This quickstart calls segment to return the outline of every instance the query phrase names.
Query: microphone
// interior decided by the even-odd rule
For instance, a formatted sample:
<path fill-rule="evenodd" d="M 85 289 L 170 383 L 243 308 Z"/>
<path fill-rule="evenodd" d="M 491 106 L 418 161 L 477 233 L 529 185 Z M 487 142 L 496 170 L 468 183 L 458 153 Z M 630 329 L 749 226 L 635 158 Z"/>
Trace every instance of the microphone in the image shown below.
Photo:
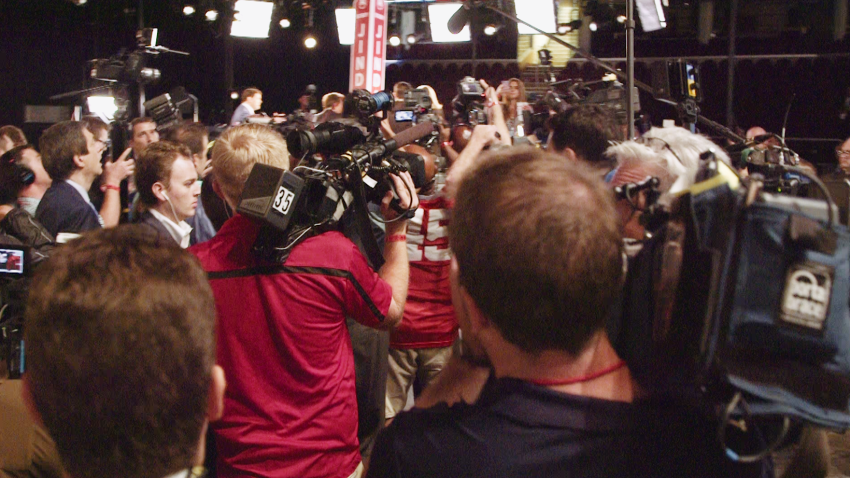
<path fill-rule="evenodd" d="M 450 33 L 455 34 L 459 34 L 470 20 L 471 16 L 471 9 L 478 7 L 473 0 L 466 0 L 463 4 L 450 18 L 447 23 L 447 27 Z"/>

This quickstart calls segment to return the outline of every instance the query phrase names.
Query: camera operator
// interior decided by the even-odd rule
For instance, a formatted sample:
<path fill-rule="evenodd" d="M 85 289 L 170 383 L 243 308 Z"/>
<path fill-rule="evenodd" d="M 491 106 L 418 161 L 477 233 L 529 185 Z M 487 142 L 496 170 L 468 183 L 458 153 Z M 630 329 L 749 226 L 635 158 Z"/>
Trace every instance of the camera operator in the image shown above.
<path fill-rule="evenodd" d="M 12 125 L 7 125 L 0 127 L 0 154 L 4 153 L 15 147 L 24 145 L 28 143 L 27 139 L 21 129 Z"/>
<path fill-rule="evenodd" d="M 10 155 L 9 160 L 32 171 L 34 177 L 32 182 L 25 185 L 18 193 L 17 203 L 19 207 L 27 212 L 34 217 L 39 203 L 45 192 L 51 186 L 52 181 L 44 168 L 41 156 L 35 148 L 35 146 L 30 144 L 26 144 L 16 147 L 9 151 Z"/>
<path fill-rule="evenodd" d="M 604 328 L 610 305 L 618 296 L 623 277 L 621 236 L 611 194 L 591 168 L 528 148 L 514 148 L 483 156 L 461 181 L 450 229 L 450 243 L 454 254 L 450 272 L 453 301 L 463 335 L 462 352 L 420 398 L 416 407 L 444 404 L 400 414 L 377 440 L 369 470 L 369 477 L 612 476 L 761 476 L 761 463 L 741 466 L 728 459 L 714 440 L 716 424 L 708 423 L 686 405 L 663 397 L 646 395 L 612 347 Z"/>
<path fill-rule="evenodd" d="M 82 121 L 93 135 L 96 141 L 105 146 L 102 160 L 103 174 L 94 180 L 89 191 L 93 203 L 100 206 L 99 211 L 106 227 L 113 227 L 119 224 L 121 217 L 121 183 L 133 174 L 135 163 L 134 159 L 128 158 L 133 149 L 128 147 L 117 160 L 112 160 L 111 153 L 110 126 L 96 117 L 84 117 Z"/>
<path fill-rule="evenodd" d="M 381 210 L 387 220 L 384 253 L 385 263 L 376 274 L 355 245 L 336 229 L 314 235 L 294 246 L 284 264 L 266 262 L 251 251 L 262 226 L 238 214 L 226 222 L 212 240 L 191 248 L 208 273 L 216 300 L 219 321 L 218 358 L 231 380 L 225 399 L 225 417 L 213 427 L 219 456 L 217 470 L 220 477 L 251 475 L 257 476 L 344 477 L 360 475 L 362 468 L 357 439 L 357 407 L 352 350 L 345 323 L 346 315 L 373 328 L 388 329 L 400 322 L 407 293 L 409 271 L 405 235 L 407 222 L 390 207 L 391 194 L 383 198 Z M 216 140 L 212 158 L 215 190 L 235 209 L 252 166 L 257 162 L 288 170 L 289 156 L 284 138 L 269 129 L 251 124 L 230 129 Z M 391 176 L 403 210 L 418 207 L 409 173 Z"/>

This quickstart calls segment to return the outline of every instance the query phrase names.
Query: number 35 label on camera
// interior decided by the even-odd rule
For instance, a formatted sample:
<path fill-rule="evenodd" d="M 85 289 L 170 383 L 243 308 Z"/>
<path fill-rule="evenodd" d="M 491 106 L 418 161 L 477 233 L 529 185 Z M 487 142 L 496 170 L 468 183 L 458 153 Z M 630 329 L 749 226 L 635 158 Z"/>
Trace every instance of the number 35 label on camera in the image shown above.
<path fill-rule="evenodd" d="M 293 203 L 295 197 L 295 193 L 286 188 L 281 186 L 278 191 L 272 206 L 274 209 L 284 215 L 288 215 Z"/>
<path fill-rule="evenodd" d="M 816 331 L 822 332 L 829 310 L 833 277 L 833 268 L 810 262 L 804 262 L 790 266 L 786 276 L 785 287 L 783 294 L 780 316 L 780 320 L 784 322 Z"/>

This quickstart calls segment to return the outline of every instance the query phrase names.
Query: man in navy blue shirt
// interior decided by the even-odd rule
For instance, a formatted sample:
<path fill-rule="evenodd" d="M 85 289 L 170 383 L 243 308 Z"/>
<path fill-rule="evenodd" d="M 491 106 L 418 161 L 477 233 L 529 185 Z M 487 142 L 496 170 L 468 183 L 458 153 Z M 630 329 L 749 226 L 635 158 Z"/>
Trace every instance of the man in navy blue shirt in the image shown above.
<path fill-rule="evenodd" d="M 612 196 L 589 167 L 532 149 L 510 149 L 477 158 L 477 163 L 460 182 L 450 228 L 450 244 L 454 253 L 450 274 L 455 309 L 462 334 L 463 352 L 430 390 L 426 390 L 417 406 L 447 398 L 455 405 L 440 404 L 400 414 L 377 439 L 367 476 L 372 477 L 476 477 L 563 476 L 577 477 L 710 476 L 760 476 L 761 467 L 741 468 L 723 456 L 710 424 L 691 409 L 648 396 L 635 382 L 627 366 L 613 349 L 604 328 L 609 309 L 619 293 L 623 272 L 622 239 Z"/>

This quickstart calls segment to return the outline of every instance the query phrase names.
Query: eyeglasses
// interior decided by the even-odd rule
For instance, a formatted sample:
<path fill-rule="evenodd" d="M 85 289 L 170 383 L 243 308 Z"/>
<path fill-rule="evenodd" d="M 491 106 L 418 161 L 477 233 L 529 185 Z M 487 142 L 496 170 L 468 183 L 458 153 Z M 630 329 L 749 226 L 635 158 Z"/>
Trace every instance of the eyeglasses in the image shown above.
<path fill-rule="evenodd" d="M 841 157 L 846 156 L 850 156 L 850 150 L 846 150 L 836 149 L 835 152 L 836 157 L 840 158 Z"/>
<path fill-rule="evenodd" d="M 637 139 L 638 143 L 646 145 L 653 149 L 658 149 L 653 145 L 653 141 L 654 142 L 661 145 L 659 149 L 667 149 L 684 167 L 684 163 L 678 155 L 670 146 L 664 139 L 657 137 L 652 137 L 642 136 Z"/>

